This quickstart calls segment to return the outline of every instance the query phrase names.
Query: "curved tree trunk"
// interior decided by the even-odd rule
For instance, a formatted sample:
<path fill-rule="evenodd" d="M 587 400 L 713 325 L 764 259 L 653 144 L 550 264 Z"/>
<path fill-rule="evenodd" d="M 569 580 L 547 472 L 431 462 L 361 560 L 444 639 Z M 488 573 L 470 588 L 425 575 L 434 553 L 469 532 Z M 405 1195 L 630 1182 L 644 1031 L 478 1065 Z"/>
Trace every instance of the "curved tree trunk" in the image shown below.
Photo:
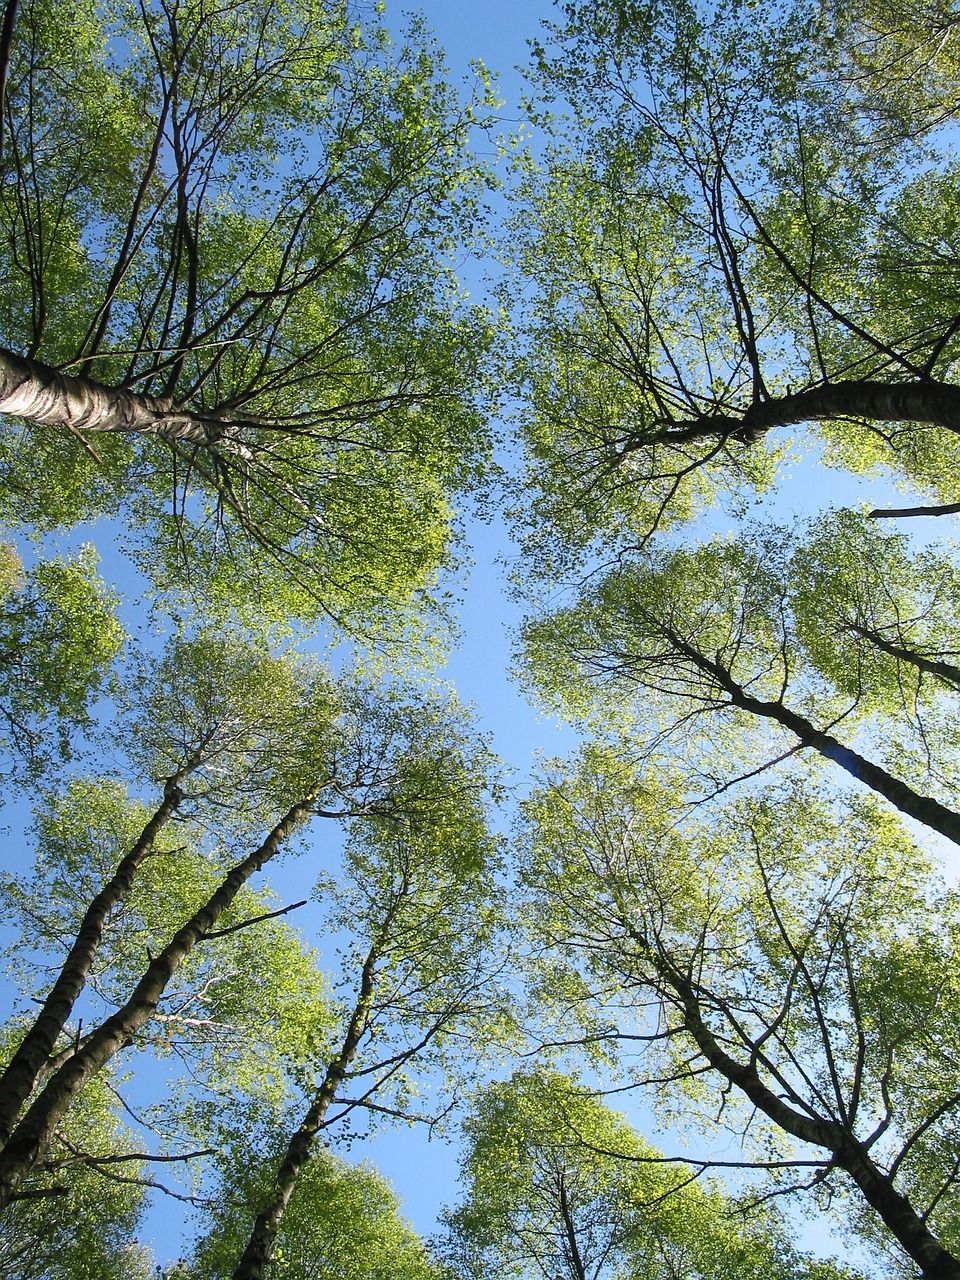
<path fill-rule="evenodd" d="M 960 1280 L 960 1261 L 940 1243 L 906 1197 L 893 1186 L 893 1179 L 878 1167 L 865 1148 L 848 1129 L 835 1120 L 807 1115 L 794 1109 L 763 1082 L 754 1060 L 741 1064 L 724 1049 L 704 1019 L 701 1001 L 692 981 L 660 953 L 652 958 L 657 972 L 657 984 L 668 988 L 680 1002 L 684 1025 L 707 1062 L 722 1077 L 742 1092 L 752 1104 L 785 1132 L 829 1153 L 830 1160 L 849 1175 L 863 1196 L 910 1257 L 917 1263 L 925 1280 Z"/>

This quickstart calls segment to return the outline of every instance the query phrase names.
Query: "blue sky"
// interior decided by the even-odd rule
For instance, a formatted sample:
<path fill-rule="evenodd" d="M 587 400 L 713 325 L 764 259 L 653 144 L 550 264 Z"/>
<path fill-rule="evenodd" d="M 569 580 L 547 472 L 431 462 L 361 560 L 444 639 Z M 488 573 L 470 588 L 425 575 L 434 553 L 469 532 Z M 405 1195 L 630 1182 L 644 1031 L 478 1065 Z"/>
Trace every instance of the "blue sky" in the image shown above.
<path fill-rule="evenodd" d="M 506 678 L 510 657 L 510 633 L 521 621 L 521 612 L 505 592 L 505 565 L 515 553 L 503 521 L 497 518 L 489 524 L 472 523 L 469 532 L 472 565 L 459 614 L 464 636 L 445 673 L 454 683 L 461 698 L 475 704 L 485 728 L 494 734 L 496 748 L 511 767 L 528 774 L 533 754 L 565 754 L 575 742 L 572 733 L 547 716 L 539 715 Z M 538 34 L 542 20 L 551 16 L 554 7 L 545 0 L 521 4 L 498 0 L 475 4 L 456 4 L 440 0 L 430 0 L 419 8 L 448 57 L 451 81 L 473 80 L 470 63 L 480 59 L 495 76 L 504 104 L 500 110 L 504 134 L 514 131 L 521 119 L 520 98 L 522 79 L 517 67 L 527 62 L 527 41 Z M 496 263 L 480 264 L 466 262 L 461 273 L 473 297 L 486 301 L 485 279 L 496 273 Z M 388 2 L 384 16 L 392 31 L 399 33 L 410 8 Z"/>
<path fill-rule="evenodd" d="M 475 704 L 482 725 L 494 735 L 494 745 L 512 771 L 518 790 L 526 789 L 535 755 L 567 754 L 574 746 L 575 736 L 532 708 L 507 678 L 512 634 L 521 614 L 505 592 L 503 561 L 513 554 L 502 520 L 470 527 L 473 567 L 466 585 L 460 619 L 465 637 L 446 670 L 462 699 Z M 527 60 L 527 41 L 537 35 L 542 20 L 551 16 L 554 8 L 544 0 L 519 4 L 514 0 L 489 0 L 485 3 L 455 4 L 445 0 L 432 0 L 420 6 L 427 23 L 447 52 L 452 79 L 470 78 L 469 61 L 479 58 L 495 74 L 504 102 L 502 113 L 505 133 L 515 129 L 520 119 L 521 76 L 515 68 Z M 424 1130 L 398 1129 L 382 1133 L 366 1149 L 357 1144 L 350 1153 L 352 1158 L 367 1157 L 392 1180 L 415 1227 L 427 1235 L 433 1231 L 438 1210 L 455 1199 L 456 1153 L 444 1142 L 428 1142 Z M 177 1257 L 182 1206 L 161 1201 L 146 1231 L 160 1260 Z M 802 511 L 811 500 L 811 486 L 801 476 L 787 488 L 781 515 Z M 387 1 L 386 21 L 399 34 L 407 7 Z M 483 297 L 480 268 L 468 271 L 468 282 L 476 295 Z M 115 561 L 105 556 L 104 573 L 110 578 Z M 297 892 L 283 895 L 286 902 L 304 895 Z M 821 502 L 824 491 L 817 489 L 816 500 Z M 852 501 L 864 495 L 862 487 Z"/>
<path fill-rule="evenodd" d="M 513 773 L 512 782 L 525 791 L 535 755 L 564 755 L 574 747 L 575 735 L 529 705 L 507 677 L 511 646 L 510 634 L 522 615 L 505 590 L 503 561 L 514 553 L 501 518 L 486 525 L 472 523 L 469 534 L 473 562 L 459 615 L 464 637 L 444 674 L 454 683 L 461 698 L 475 705 L 482 726 L 494 736 L 494 746 Z M 494 73 L 504 105 L 501 109 L 504 132 L 511 132 L 520 120 L 521 75 L 515 68 L 527 60 L 527 40 L 537 35 L 541 20 L 550 16 L 553 6 L 543 0 L 531 3 L 490 0 L 485 3 L 457 4 L 444 0 L 430 0 L 420 8 L 448 58 L 451 80 L 471 79 L 470 62 L 479 59 Z M 366 1155 L 392 1182 L 403 1203 L 403 1211 L 423 1234 L 433 1233 L 439 1208 L 456 1200 L 456 1150 L 444 1140 L 429 1141 L 424 1129 L 394 1128 L 379 1133 L 365 1152 L 354 1146 L 350 1158 Z M 398 33 L 409 8 L 388 2 L 385 17 L 391 29 Z M 466 272 L 471 293 L 483 299 L 483 267 Z"/>

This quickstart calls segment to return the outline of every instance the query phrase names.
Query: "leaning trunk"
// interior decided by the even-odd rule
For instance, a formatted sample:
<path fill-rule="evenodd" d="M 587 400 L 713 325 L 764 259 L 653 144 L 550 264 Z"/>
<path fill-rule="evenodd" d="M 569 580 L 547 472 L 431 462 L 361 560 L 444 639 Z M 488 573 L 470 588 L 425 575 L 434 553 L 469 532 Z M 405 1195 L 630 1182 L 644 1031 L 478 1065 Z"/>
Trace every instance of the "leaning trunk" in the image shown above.
<path fill-rule="evenodd" d="M 356 1054 L 367 1025 L 371 1009 L 376 966 L 383 944 L 388 938 L 402 899 L 397 899 L 387 914 L 369 951 L 362 969 L 360 990 L 340 1052 L 328 1064 L 319 1091 L 290 1142 L 273 1184 L 273 1193 L 269 1203 L 258 1213 L 248 1243 L 233 1275 L 233 1280 L 259 1280 L 271 1258 L 281 1221 L 301 1170 L 309 1158 L 315 1138 Z"/>
<path fill-rule="evenodd" d="M 52 1077 L 20 1123 L 0 1157 L 0 1210 L 11 1201 L 23 1180 L 50 1145 L 59 1123 L 87 1081 L 115 1056 L 153 1016 L 165 988 L 196 943 L 203 940 L 249 878 L 274 856 L 310 807 L 313 796 L 294 804 L 259 848 L 235 866 L 204 906 L 180 929 L 165 949 L 152 961 L 128 1002 L 91 1034 L 83 1046 Z"/>
<path fill-rule="evenodd" d="M 0 1078 L 0 1151 L 6 1145 L 21 1109 L 40 1077 L 78 997 L 83 989 L 99 947 L 109 913 L 128 896 L 138 869 L 152 849 L 157 836 L 181 802 L 182 793 L 176 785 L 167 785 L 162 803 L 145 826 L 138 840 L 122 860 L 111 878 L 90 903 L 68 956 L 34 1023 L 20 1044 Z"/>
<path fill-rule="evenodd" d="M 740 414 L 705 414 L 700 417 L 668 423 L 655 432 L 639 432 L 627 442 L 627 453 L 658 443 L 675 444 L 718 438 L 751 443 L 773 429 L 809 422 L 835 421 L 839 419 L 926 423 L 960 434 L 960 387 L 927 379 L 901 384 L 867 380 L 844 380 L 827 383 L 792 394 L 755 401 Z"/>
<path fill-rule="evenodd" d="M 798 1113 L 764 1083 L 756 1066 L 756 1057 L 745 1065 L 726 1052 L 703 1017 L 701 1002 L 691 980 L 663 954 L 654 958 L 659 982 L 678 998 L 686 1028 L 708 1064 L 783 1131 L 829 1153 L 830 1161 L 845 1171 L 909 1256 L 916 1262 L 925 1280 L 960 1280 L 960 1262 L 931 1232 L 923 1219 L 885 1173 L 871 1159 L 865 1147 L 845 1127 L 833 1120 Z"/>
<path fill-rule="evenodd" d="M 868 641 L 878 649 L 899 661 L 912 665 L 921 673 L 932 675 L 956 690 L 960 689 L 960 668 L 953 664 L 930 658 L 892 643 L 877 631 L 851 622 L 850 630 Z"/>
<path fill-rule="evenodd" d="M 36 360 L 27 359 L 0 348 L 0 412 L 34 423 L 58 427 L 77 434 L 105 432 L 156 435 L 168 440 L 187 441 L 202 445 L 211 445 L 221 439 L 226 424 L 203 418 L 178 407 L 171 398 L 160 398 L 104 385 L 92 379 L 72 376 Z"/>
<path fill-rule="evenodd" d="M 960 846 L 960 814 L 919 792 L 838 740 L 780 702 L 761 699 L 748 693 L 721 663 L 709 658 L 674 632 L 663 629 L 664 638 L 698 670 L 708 676 L 727 696 L 731 705 L 749 713 L 775 721 L 793 733 L 803 746 L 814 750 L 840 767 L 853 777 L 885 798 L 903 813 Z"/>

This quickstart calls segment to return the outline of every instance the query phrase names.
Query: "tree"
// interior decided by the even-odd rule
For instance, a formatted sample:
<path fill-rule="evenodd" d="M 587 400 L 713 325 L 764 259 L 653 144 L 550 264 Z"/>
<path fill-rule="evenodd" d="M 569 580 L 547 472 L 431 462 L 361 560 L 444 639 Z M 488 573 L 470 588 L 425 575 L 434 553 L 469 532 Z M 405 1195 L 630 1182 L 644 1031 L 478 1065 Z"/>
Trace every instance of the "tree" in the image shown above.
<path fill-rule="evenodd" d="M 901 1262 L 906 1257 L 928 1277 L 960 1274 L 956 1225 L 958 1058 L 949 973 L 958 936 L 957 895 L 936 882 L 927 861 L 896 821 L 865 800 L 822 796 L 800 785 L 763 791 L 718 814 L 680 821 L 677 796 L 606 751 L 586 751 L 578 769 L 551 778 L 527 805 L 525 872 L 538 941 L 555 957 L 554 987 L 566 997 L 568 1040 L 579 1007 L 585 1033 L 622 1049 L 635 1086 L 670 1092 L 705 1129 L 724 1125 L 747 1141 L 744 1162 L 769 1173 L 774 1194 L 813 1190 L 821 1206 L 841 1197 L 857 1230 Z"/>
<path fill-rule="evenodd" d="M 7 416 L 2 445 L 5 508 L 50 526 L 129 506 L 133 529 L 148 532 L 147 561 L 161 578 L 187 559 L 196 581 L 237 605 L 243 587 L 276 616 L 326 613 L 346 620 L 387 614 L 429 587 L 450 546 L 450 498 L 484 468 L 488 446 L 477 404 L 478 358 L 488 338 L 486 319 L 462 305 L 446 263 L 455 237 L 463 233 L 477 172 L 463 148 L 475 112 L 442 83 L 437 55 L 414 24 L 410 46 L 394 49 L 375 12 L 360 14 L 342 4 L 209 6 L 204 0 L 123 6 L 79 0 L 67 12 L 42 0 L 26 0 L 17 10 L 6 89 L 0 208 L 0 270 L 7 302 L 0 320 L 0 408 Z"/>
<path fill-rule="evenodd" d="M 446 1216 L 446 1251 L 458 1275 L 583 1280 L 625 1276 L 638 1280 L 679 1276 L 820 1275 L 826 1280 L 830 1266 L 812 1265 L 793 1251 L 768 1221 L 745 1220 L 743 1208 L 716 1189 L 702 1190 L 632 1130 L 625 1120 L 569 1078 L 548 1072 L 517 1074 L 482 1091 L 465 1122 L 466 1145 L 462 1161 L 463 1203 Z"/>
<path fill-rule="evenodd" d="M 794 542 L 784 527 L 748 527 L 742 535 L 695 548 L 637 554 L 633 564 L 608 574 L 575 605 L 527 624 L 527 649 L 533 681 L 562 709 L 608 725 L 620 723 L 630 739 L 661 746 L 682 741 L 688 768 L 712 788 L 723 788 L 803 749 L 817 753 L 912 817 L 955 843 L 960 843 L 960 821 L 953 781 L 956 739 L 950 728 L 957 688 L 948 658 L 954 651 L 953 561 L 930 550 L 910 564 L 903 540 L 880 537 L 849 514 L 827 520 L 806 539 Z M 944 799 L 933 798 L 916 784 L 925 771 Z M 885 757 L 883 766 L 871 758 L 871 747 Z"/>
<path fill-rule="evenodd" d="M 0 717 L 3 750 L 9 755 L 11 780 L 35 780 L 55 764 L 69 759 L 78 736 L 91 725 L 91 708 L 99 693 L 104 692 L 123 640 L 123 630 L 116 617 L 117 599 L 96 573 L 97 556 L 89 546 L 73 559 L 56 558 L 39 562 L 28 572 L 24 571 L 12 546 L 3 549 L 0 578 Z"/>
<path fill-rule="evenodd" d="M 132 1135 L 117 1121 L 115 1100 L 100 1081 L 84 1093 L 69 1123 L 63 1130 L 27 1196 L 14 1202 L 0 1227 L 0 1274 L 25 1280 L 145 1280 L 152 1273 L 145 1253 L 136 1243 L 134 1234 L 144 1208 L 143 1161 L 130 1151 Z"/>
<path fill-rule="evenodd" d="M 462 1043 L 495 1045 L 507 1022 L 506 1004 L 495 979 L 503 961 L 495 964 L 491 952 L 503 918 L 496 885 L 497 849 L 479 804 L 477 764 L 444 750 L 410 762 L 410 797 L 393 816 L 365 825 L 348 851 L 348 875 L 336 901 L 334 923 L 353 934 L 349 972 L 352 991 L 341 1017 L 341 1036 L 327 1060 L 319 1065 L 309 1103 L 281 1152 L 269 1184 L 259 1191 L 250 1236 L 233 1272 L 234 1280 L 258 1280 L 273 1257 L 290 1201 L 312 1159 L 320 1133 L 359 1107 L 402 1118 L 437 1121 L 415 1101 L 425 1089 L 430 1068 L 442 1070 L 448 1099 L 463 1068 Z"/>
<path fill-rule="evenodd" d="M 538 579 L 629 553 L 659 527 L 684 521 L 725 494 L 740 504 L 771 484 L 782 445 L 769 433 L 812 423 L 828 459 L 862 473 L 884 466 L 939 503 L 954 503 L 959 395 L 954 376 L 958 335 L 955 170 L 950 148 L 935 128 L 956 111 L 955 12 L 940 9 L 933 35 L 874 4 L 790 5 L 760 14 L 748 3 L 653 5 L 607 0 L 600 5 L 572 3 L 536 50 L 535 88 L 570 111 L 568 125 L 534 106 L 550 143 L 542 163 L 522 169 L 513 222 L 523 349 L 509 371 L 523 398 L 533 500 L 518 502 L 518 517 Z"/>
<path fill-rule="evenodd" d="M 179 827 L 186 844 L 166 860 L 158 882 L 153 874 L 142 887 L 144 866 L 158 856 L 157 841 L 173 818 L 193 817 L 193 822 L 216 819 L 221 830 L 245 834 L 270 811 L 291 770 L 305 767 L 305 756 L 322 748 L 337 713 L 333 691 L 319 672 L 292 658 L 274 658 L 260 647 L 222 633 L 173 638 L 158 659 L 144 658 L 129 694 L 123 735 L 140 775 L 160 779 L 160 795 L 152 812 L 132 802 L 115 780 L 75 781 L 66 794 L 50 799 L 38 816 L 39 859 L 31 882 L 8 880 L 5 896 L 27 939 L 42 950 L 67 944 L 57 977 L 0 1076 L 0 1142 L 6 1142 L 21 1108 L 41 1076 L 96 963 L 107 928 L 113 933 L 113 966 L 126 954 L 114 1003 L 124 1003 L 124 983 L 131 984 L 141 967 L 143 950 L 164 942 L 216 883 L 216 875 L 198 867 L 186 851 L 203 847 L 200 832 Z M 333 768 L 328 785 L 350 787 L 357 775 L 337 777 Z M 186 893 L 176 893 L 177 875 L 186 869 Z M 142 905 L 139 912 L 128 902 L 135 887 Z"/>
<path fill-rule="evenodd" d="M 929 741 L 943 734 L 943 724 L 925 725 L 939 703 L 949 706 L 949 696 L 960 684 L 956 646 L 957 569 L 951 546 L 917 545 L 905 536 L 882 533 L 874 523 L 855 511 L 831 512 L 809 526 L 805 537 L 791 554 L 791 590 L 800 643 L 818 669 L 835 684 L 875 712 L 896 712 L 899 721 L 912 720 L 918 733 Z"/>
<path fill-rule="evenodd" d="M 297 1180 L 296 1190 L 285 1212 L 275 1258 L 288 1280 L 394 1280 L 439 1280 L 441 1272 L 422 1242 L 399 1214 L 396 1197 L 386 1180 L 370 1167 L 352 1165 L 323 1147 L 316 1152 Z M 193 1280 L 211 1280 L 229 1274 L 240 1251 L 248 1223 L 247 1206 L 267 1194 L 266 1175 L 271 1167 L 269 1150 L 258 1149 L 258 1159 L 250 1160 L 250 1146 L 237 1151 L 231 1165 L 224 1164 L 224 1195 L 217 1201 L 215 1227 L 204 1237 L 183 1272 Z"/>
<path fill-rule="evenodd" d="M 188 1071 L 189 1089 L 216 1087 L 226 1079 L 243 1088 L 273 1072 L 280 1092 L 316 1088 L 326 1111 L 335 1096 L 348 1113 L 385 1087 L 402 1090 L 403 1063 L 429 1046 L 443 1062 L 442 1040 L 480 1016 L 486 993 L 484 945 L 498 923 L 492 884 L 494 846 L 485 832 L 483 808 L 493 762 L 454 706 L 423 695 L 405 702 L 401 690 L 339 685 L 295 659 L 227 652 L 239 670 L 233 690 L 223 686 L 224 645 L 206 637 L 161 659 L 143 708 L 141 751 L 179 773 L 178 849 L 162 852 L 139 836 L 89 906 L 81 886 L 98 881 L 96 859 L 110 867 L 113 852 L 101 850 L 90 826 L 97 803 L 108 800 L 118 816 L 108 850 L 153 824 L 113 786 L 78 788 L 79 812 L 61 804 L 51 848 L 32 885 L 14 888 L 28 926 L 27 944 L 58 948 L 82 922 L 51 995 L 10 1066 L 10 1135 L 0 1156 L 5 1202 L 14 1201 L 57 1139 L 83 1090 L 128 1047 L 178 1053 Z M 355 888 L 338 896 L 332 928 L 371 931 L 356 1008 L 344 1015 L 337 1052 L 337 1021 L 315 959 L 288 941 L 268 903 L 245 887 L 311 816 L 358 823 L 351 858 Z M 90 976 L 103 1010 L 65 1037 L 70 1007 Z M 269 835 L 237 862 L 236 843 L 245 826 L 271 812 Z M 201 827 L 236 791 L 237 812 L 213 841 Z M 184 678 L 160 722 L 161 693 L 175 667 Z M 362 1040 L 374 1046 L 361 1069 L 346 1071 Z M 338 1085 L 358 1074 L 361 1096 L 340 1099 Z M 167 1115 L 190 1114 L 205 1115 L 173 1095 Z M 292 695 L 288 708 L 279 697 L 261 702 L 269 688 Z"/>

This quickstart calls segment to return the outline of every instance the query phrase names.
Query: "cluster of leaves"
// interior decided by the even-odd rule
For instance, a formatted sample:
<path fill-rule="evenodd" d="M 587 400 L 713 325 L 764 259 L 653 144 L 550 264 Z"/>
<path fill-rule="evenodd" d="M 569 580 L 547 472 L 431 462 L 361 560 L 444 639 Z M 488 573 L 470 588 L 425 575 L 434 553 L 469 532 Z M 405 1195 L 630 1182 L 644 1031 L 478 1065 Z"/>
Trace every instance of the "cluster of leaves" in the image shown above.
<path fill-rule="evenodd" d="M 246 600 L 277 618 L 332 615 L 356 627 L 390 619 L 399 628 L 408 602 L 432 590 L 452 548 L 453 496 L 478 482 L 490 463 L 478 361 L 491 337 L 486 315 L 464 303 L 448 262 L 468 230 L 484 173 L 465 151 L 466 136 L 490 94 L 484 85 L 465 103 L 443 78 L 441 57 L 416 23 L 406 45 L 395 48 L 375 12 L 361 15 L 345 4 L 211 6 L 203 0 L 140 6 L 80 1 L 67 12 L 30 0 L 20 5 L 11 39 L 0 167 L 0 265 L 7 304 L 0 321 L 6 388 L 19 394 L 0 441 L 0 512 L 53 528 L 106 512 L 125 518 L 154 582 L 169 586 L 184 578 L 235 608 Z"/>
<path fill-rule="evenodd" d="M 941 502 L 954 502 L 957 449 L 954 374 L 958 325 L 954 224 L 955 172 L 949 149 L 936 150 L 937 128 L 954 117 L 955 15 L 939 15 L 941 77 L 915 78 L 907 67 L 931 66 L 927 27 L 892 24 L 878 6 L 727 3 L 637 4 L 564 5 L 564 18 L 536 48 L 535 111 L 547 140 L 542 162 L 522 161 L 510 246 L 520 315 L 519 356 L 504 373 L 523 396 L 532 501 L 517 503 L 534 582 L 578 569 L 588 557 L 627 553 L 656 529 L 679 525 L 719 500 L 747 502 L 779 477 L 785 429 L 812 423 L 834 462 L 862 474 L 883 466 Z M 905 80 L 886 84 L 883 71 L 898 42 Z M 568 108 L 568 116 L 544 113 L 542 100 Z"/>
<path fill-rule="evenodd" d="M 529 465 L 515 515 L 525 554 L 515 576 L 534 609 L 523 630 L 522 675 L 536 695 L 598 739 L 574 761 L 554 766 L 526 806 L 518 846 L 545 1042 L 563 1045 L 700 1137 L 685 1165 L 696 1174 L 713 1163 L 753 1170 L 755 1198 L 794 1195 L 820 1213 L 841 1202 L 848 1226 L 882 1265 L 928 1276 L 957 1276 L 956 1009 L 949 978 L 957 952 L 957 901 L 900 817 L 951 857 L 960 839 L 956 790 L 958 607 L 955 547 L 881 532 L 878 515 L 957 512 L 959 260 L 955 232 L 958 14 L 954 5 L 688 3 L 570 2 L 534 49 L 531 109 L 545 139 L 539 157 L 519 160 L 508 259 L 515 273 L 505 289 L 518 314 L 517 354 L 503 370 L 519 395 Z M 833 510 L 821 469 L 806 490 L 789 486 L 783 458 L 895 480 L 925 502 L 904 512 Z M 813 520 L 744 520 L 758 493 L 772 506 L 820 508 Z"/>
<path fill-rule="evenodd" d="M 146 1189 L 163 1168 L 197 1206 L 218 1195 L 190 1273 L 269 1266 L 347 1272 L 346 1240 L 358 1275 L 434 1273 L 379 1179 L 326 1155 L 310 1164 L 320 1131 L 363 1107 L 415 1118 L 418 1088 L 404 1065 L 420 1054 L 452 1080 L 459 1046 L 498 1019 L 485 956 L 498 927 L 497 843 L 486 831 L 495 764 L 453 699 L 326 669 L 266 644 L 294 619 L 326 620 L 398 647 L 434 611 L 439 572 L 453 561 L 455 496 L 477 485 L 491 466 L 480 359 L 492 336 L 486 314 L 466 303 L 450 267 L 472 225 L 486 174 L 466 150 L 467 133 L 492 103 L 484 76 L 467 99 L 447 82 L 441 56 L 416 20 L 399 46 L 382 26 L 381 5 L 193 2 L 47 4 L 9 4 L 0 47 L 0 399 L 0 517 L 14 532 L 45 535 L 105 515 L 127 530 L 154 602 L 167 589 L 181 616 L 160 620 L 167 644 L 126 638 L 91 551 L 21 570 L 14 551 L 3 551 L 0 694 L 6 779 L 31 787 L 33 869 L 3 878 L 2 909 L 16 936 L 6 953 L 18 985 L 0 1094 L 6 1264 L 20 1276 L 133 1275 L 148 1265 L 132 1242 Z M 253 879 L 322 821 L 335 826 L 334 852 L 312 858 L 321 935 L 342 940 L 340 977 L 282 918 L 291 910 Z M 102 1243 L 57 1248 L 68 1215 L 86 1213 L 98 1182 L 105 1188 L 91 1227 Z M 270 1240 L 243 1244 L 264 1213 L 273 1214 Z M 115 1103 L 138 1123 L 134 1139 L 111 1121 Z M 372 1239 L 394 1240 L 370 1259 Z"/>
<path fill-rule="evenodd" d="M 774 1274 L 827 1279 L 832 1270 L 792 1251 L 768 1213 L 746 1221 L 741 1206 L 714 1188 L 704 1190 L 635 1133 L 623 1117 L 605 1107 L 591 1092 L 556 1073 L 518 1074 L 483 1091 L 466 1125 L 462 1178 L 467 1199 L 446 1216 L 446 1251 L 456 1275 L 581 1280 L 611 1277 L 729 1276 L 742 1280 Z"/>
<path fill-rule="evenodd" d="M 894 11 L 880 0 L 567 3 L 534 54 L 532 117 L 545 142 L 516 162 L 506 301 L 521 331 L 500 376 L 522 399 L 529 468 L 516 512 L 530 594 L 591 569 L 569 606 L 541 608 L 524 630 L 527 683 L 604 742 L 549 770 L 522 810 L 511 929 L 502 842 L 489 829 L 498 767 L 453 696 L 325 667 L 266 641 L 294 617 L 398 644 L 430 626 L 438 575 L 454 558 L 456 502 L 491 476 L 484 361 L 494 336 L 487 314 L 466 304 L 449 265 L 475 223 L 484 173 L 465 148 L 491 97 L 457 98 L 419 24 L 397 48 L 377 16 L 341 2 L 19 2 L 0 36 L 0 518 L 34 536 L 107 514 L 126 521 L 154 591 L 205 611 L 164 619 L 165 643 L 129 641 L 89 548 L 70 560 L 0 555 L 0 737 L 5 781 L 30 789 L 34 867 L 0 882 L 17 995 L 0 1078 L 0 1268 L 35 1280 L 148 1273 L 135 1233 L 148 1190 L 159 1185 L 197 1208 L 196 1238 L 172 1276 L 539 1277 L 578 1280 L 847 1275 L 792 1250 L 768 1200 L 801 1191 L 818 1210 L 841 1202 L 858 1240 L 933 1280 L 957 1277 L 960 1067 L 952 975 L 960 939 L 956 891 L 943 887 L 900 815 L 959 845 L 955 720 L 960 671 L 955 551 L 882 534 L 868 515 L 834 510 L 805 525 L 755 524 L 699 545 L 681 541 L 697 515 L 743 505 L 779 482 L 786 432 L 812 425 L 821 458 L 865 476 L 883 469 L 948 511 L 955 507 L 960 415 L 956 163 L 943 141 L 960 108 L 959 16 L 937 0 Z M 402 1221 L 383 1179 L 338 1157 L 329 1143 L 376 1118 L 439 1123 L 470 1088 L 461 1202 L 432 1253 Z M 490 1083 L 491 1058 L 517 1033 L 509 995 L 522 951 L 543 1052 L 575 1052 L 713 1143 L 736 1134 L 737 1195 L 700 1180 L 715 1153 L 664 1157 L 585 1087 L 549 1068 Z M 324 956 L 295 933 L 260 874 L 286 856 L 314 893 Z M 842 769 L 873 796 L 826 789 L 827 766 Z"/>
<path fill-rule="evenodd" d="M 3 908 L 18 937 L 7 953 L 21 990 L 2 1086 L 4 1194 L 17 1221 L 41 1221 L 45 1204 L 60 1211 L 58 1171 L 75 1163 L 89 1179 L 113 1179 L 120 1165 L 130 1194 L 105 1203 L 104 1241 L 122 1272 L 145 1187 L 155 1185 L 151 1161 L 192 1165 L 195 1185 L 175 1194 L 229 1211 L 235 1256 L 275 1183 L 277 1158 L 299 1108 L 324 1104 L 290 1184 L 298 1202 L 320 1196 L 332 1177 L 337 1196 L 363 1198 L 366 1176 L 323 1156 L 315 1173 L 310 1158 L 317 1134 L 360 1112 L 437 1120 L 428 1100 L 417 1097 L 431 1071 L 437 1074 L 443 1111 L 467 1066 L 460 1046 L 494 1030 L 505 1015 L 491 972 L 490 954 L 500 923 L 497 841 L 487 831 L 486 809 L 496 792 L 493 758 L 450 697 L 369 683 L 341 672 L 337 683 L 316 663 L 219 633 L 174 637 L 159 655 L 140 654 L 122 691 L 119 723 L 102 727 L 101 748 L 119 762 L 129 745 L 122 776 L 75 776 L 36 798 L 33 872 L 3 881 Z M 343 852 L 319 860 L 321 932 L 342 940 L 339 978 L 281 917 L 289 910 L 251 879 L 312 822 L 336 822 Z M 93 1088 L 104 1104 L 128 1096 L 123 1074 L 131 1069 L 138 1084 L 136 1161 L 125 1133 L 82 1128 L 77 1109 Z M 369 1231 L 390 1228 L 416 1276 L 428 1265 L 383 1189 Z M 260 1260 L 339 1247 L 305 1228 L 312 1209 L 299 1225 L 277 1232 Z M 74 1275 L 71 1255 L 28 1269 L 22 1275 Z M 253 1180 L 243 1194 L 230 1180 L 239 1167 Z M 167 1063 L 162 1091 L 155 1094 L 158 1059 Z M 21 1227 L 12 1226 L 10 1249 L 20 1248 Z M 367 1266 L 359 1234 L 356 1265 Z"/>

